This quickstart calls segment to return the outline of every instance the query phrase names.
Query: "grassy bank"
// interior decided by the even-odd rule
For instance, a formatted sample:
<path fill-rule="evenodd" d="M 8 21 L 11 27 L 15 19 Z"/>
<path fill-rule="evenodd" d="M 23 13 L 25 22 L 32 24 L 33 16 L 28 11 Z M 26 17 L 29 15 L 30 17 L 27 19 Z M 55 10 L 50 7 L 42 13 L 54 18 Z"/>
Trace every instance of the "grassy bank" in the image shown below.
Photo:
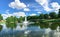
<path fill-rule="evenodd" d="M 50 20 L 46 19 L 42 21 L 45 22 L 60 22 L 60 19 L 48 19 Z"/>

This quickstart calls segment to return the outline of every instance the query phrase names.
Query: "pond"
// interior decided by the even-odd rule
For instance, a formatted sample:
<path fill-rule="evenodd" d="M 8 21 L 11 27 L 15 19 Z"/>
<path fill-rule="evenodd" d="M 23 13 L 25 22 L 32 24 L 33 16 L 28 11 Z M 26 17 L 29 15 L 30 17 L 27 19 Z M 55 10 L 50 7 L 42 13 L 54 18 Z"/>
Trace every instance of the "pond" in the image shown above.
<path fill-rule="evenodd" d="M 43 25 L 43 24 L 40 24 L 40 25 L 35 25 L 35 24 L 33 25 L 32 24 L 27 26 L 23 26 L 20 24 L 18 23 L 15 27 L 13 26 L 13 28 L 9 27 L 9 26 L 7 27 L 7 25 L 6 24 L 2 24 L 0 25 L 0 37 L 60 37 L 60 32 L 59 31 L 60 29 L 58 28 L 59 26 L 56 25 L 57 27 L 56 28 L 54 27 L 55 25 L 53 25 L 51 23 L 48 23 L 51 24 L 51 25 L 47 25 L 45 24 Z M 49 26 L 47 27 L 47 26 Z M 52 25 L 52 26 L 51 25 Z M 45 27 L 46 26 L 46 27 Z M 53 27 L 52 27 L 53 26 Z M 51 28 L 50 28 L 51 27 Z M 54 29 L 55 28 L 55 29 Z"/>

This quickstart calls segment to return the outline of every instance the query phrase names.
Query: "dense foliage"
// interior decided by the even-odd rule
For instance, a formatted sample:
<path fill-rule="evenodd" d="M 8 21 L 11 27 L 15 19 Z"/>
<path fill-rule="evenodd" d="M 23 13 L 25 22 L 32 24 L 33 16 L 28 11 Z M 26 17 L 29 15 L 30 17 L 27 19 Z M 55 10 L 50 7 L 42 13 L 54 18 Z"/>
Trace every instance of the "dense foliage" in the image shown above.
<path fill-rule="evenodd" d="M 60 17 L 60 10 L 59 8 L 58 17 L 59 19 Z"/>
<path fill-rule="evenodd" d="M 10 16 L 12 17 L 8 17 L 6 20 L 6 23 L 7 27 L 11 27 L 12 28 L 16 27 L 17 19 L 16 17 Z"/>
<path fill-rule="evenodd" d="M 3 20 L 3 18 L 1 14 L 0 15 L 0 20 Z"/>
<path fill-rule="evenodd" d="M 49 14 L 45 13 L 47 14 L 41 14 L 38 16 L 28 16 L 28 20 L 30 20 L 34 19 L 32 20 L 37 19 L 56 19 L 60 18 L 60 8 L 58 14 L 55 12 L 50 12 Z"/>

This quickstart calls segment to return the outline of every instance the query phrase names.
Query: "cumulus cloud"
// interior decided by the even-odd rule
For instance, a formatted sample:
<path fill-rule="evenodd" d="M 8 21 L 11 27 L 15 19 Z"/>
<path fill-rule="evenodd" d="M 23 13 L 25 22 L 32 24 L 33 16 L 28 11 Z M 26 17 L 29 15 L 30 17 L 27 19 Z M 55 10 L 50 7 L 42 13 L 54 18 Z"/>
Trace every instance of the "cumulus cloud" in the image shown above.
<path fill-rule="evenodd" d="M 44 4 L 48 5 L 48 0 L 37 0 L 35 1 L 42 5 L 46 5 Z"/>
<path fill-rule="evenodd" d="M 5 19 L 8 17 L 12 16 L 12 14 L 9 14 L 9 10 L 4 11 L 6 12 L 6 14 L 2 14 L 4 20 Z"/>
<path fill-rule="evenodd" d="M 30 9 L 28 8 L 24 8 L 24 11 L 30 11 Z"/>
<path fill-rule="evenodd" d="M 36 0 L 36 2 L 37 2 L 45 9 L 43 10 L 50 11 L 53 9 L 49 8 L 49 0 Z"/>
<path fill-rule="evenodd" d="M 3 18 L 3 19 L 7 19 L 6 18 L 11 16 L 15 16 L 19 18 L 21 15 L 22 17 L 26 16 L 24 12 L 15 12 L 11 14 L 10 13 L 2 14 Z"/>
<path fill-rule="evenodd" d="M 8 17 L 12 16 L 12 14 L 2 14 L 4 20 L 5 19 Z"/>
<path fill-rule="evenodd" d="M 36 16 L 36 14 L 30 14 L 30 16 Z"/>
<path fill-rule="evenodd" d="M 2 14 L 4 20 L 5 19 L 8 17 L 6 14 Z"/>
<path fill-rule="evenodd" d="M 21 9 L 26 7 L 26 5 L 18 0 L 14 0 L 16 1 L 10 3 L 9 6 L 10 7 L 14 9 L 16 8 L 17 9 Z"/>
<path fill-rule="evenodd" d="M 59 10 L 60 6 L 57 2 L 52 2 L 51 4 L 52 8 L 57 10 L 58 8 Z"/>
<path fill-rule="evenodd" d="M 26 16 L 24 12 L 16 12 L 11 15 L 13 16 L 17 16 L 18 17 L 22 16 L 22 17 Z"/>
<path fill-rule="evenodd" d="M 58 13 L 58 9 L 60 9 L 60 7 L 59 3 L 55 2 L 53 2 L 52 1 L 51 6 L 56 13 Z"/>
<path fill-rule="evenodd" d="M 36 0 L 36 2 L 37 2 L 45 9 L 43 10 L 50 11 L 56 11 L 54 12 L 58 13 L 58 9 L 60 9 L 60 6 L 58 2 L 55 2 L 49 3 L 49 0 Z M 51 5 L 50 7 L 48 6 Z M 53 8 L 50 8 L 51 7 Z"/>

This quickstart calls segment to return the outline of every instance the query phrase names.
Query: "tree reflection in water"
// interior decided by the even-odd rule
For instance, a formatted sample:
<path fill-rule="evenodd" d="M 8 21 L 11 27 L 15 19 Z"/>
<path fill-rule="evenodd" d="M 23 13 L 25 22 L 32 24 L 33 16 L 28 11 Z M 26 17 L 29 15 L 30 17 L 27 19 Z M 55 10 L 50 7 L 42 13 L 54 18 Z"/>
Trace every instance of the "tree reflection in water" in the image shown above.
<path fill-rule="evenodd" d="M 3 26 L 1 24 L 0 27 L 0 31 L 1 31 Z"/>
<path fill-rule="evenodd" d="M 57 27 L 60 25 L 60 23 L 54 22 L 51 23 L 51 22 L 41 22 L 37 23 L 31 24 L 30 23 L 28 31 L 30 28 L 31 32 L 28 34 L 26 35 L 28 36 L 25 36 L 26 37 L 57 37 L 56 33 L 55 35 Z M 15 30 L 13 29 L 16 28 L 17 25 L 13 23 L 8 23 L 10 24 L 6 24 L 7 28 L 10 28 L 14 30 L 12 30 L 8 31 L 10 32 L 5 32 L 1 34 L 2 36 L 0 37 L 24 37 L 24 36 L 25 34 L 24 35 L 24 31 L 26 33 L 25 30 Z M 33 28 L 34 27 L 36 26 L 38 26 L 36 27 L 40 26 L 40 30 L 37 29 L 39 28 L 35 28 L 36 30 L 37 31 L 32 30 Z M 2 30 L 2 26 L 0 26 L 0 30 Z M 18 26 L 23 27 L 21 25 Z M 50 25 L 49 23 L 50 23 L 52 24 Z M 33 26 L 32 28 L 30 27 Z"/>

